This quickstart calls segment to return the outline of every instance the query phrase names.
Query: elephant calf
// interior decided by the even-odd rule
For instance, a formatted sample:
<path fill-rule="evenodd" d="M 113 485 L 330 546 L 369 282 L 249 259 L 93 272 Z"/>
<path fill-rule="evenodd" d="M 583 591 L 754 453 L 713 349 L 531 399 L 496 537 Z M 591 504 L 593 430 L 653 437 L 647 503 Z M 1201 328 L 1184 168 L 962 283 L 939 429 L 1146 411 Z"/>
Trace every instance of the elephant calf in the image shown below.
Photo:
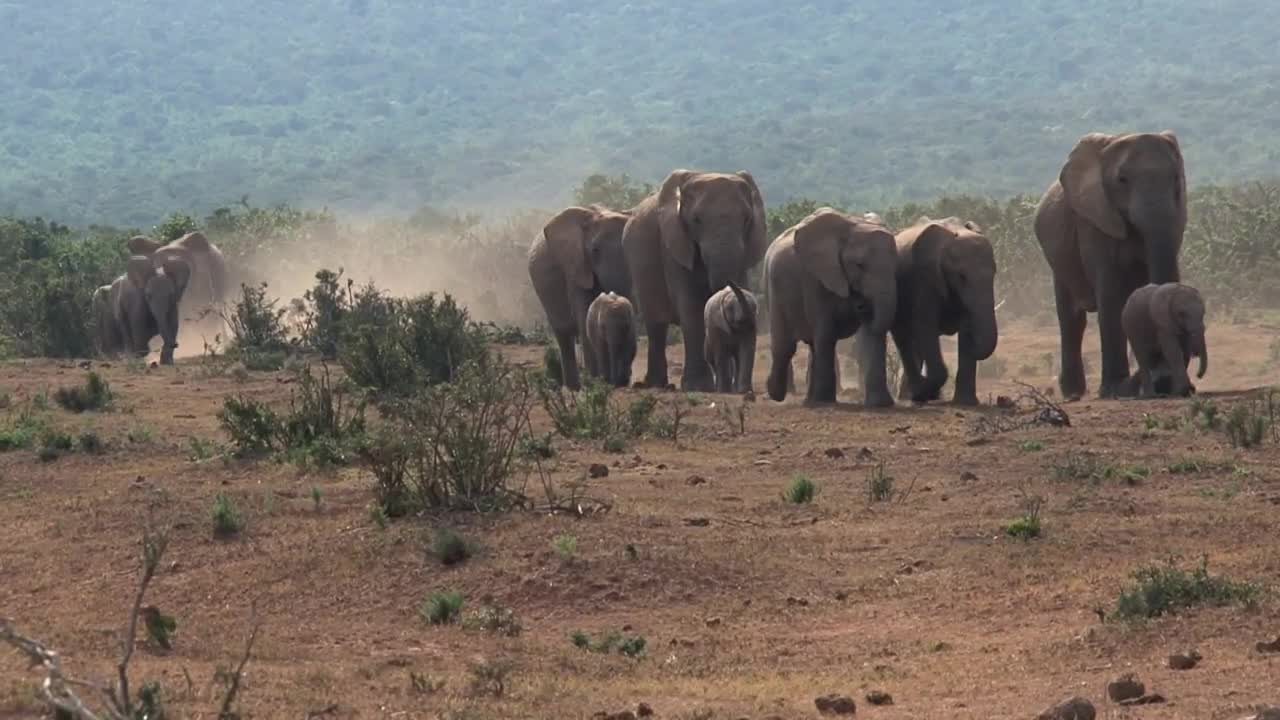
<path fill-rule="evenodd" d="M 636 316 L 632 303 L 624 296 L 610 292 L 600 294 L 593 300 L 588 309 L 586 323 L 586 343 L 590 347 L 595 366 L 591 371 L 615 387 L 625 387 L 630 384 L 631 369 L 636 353 Z"/>
<path fill-rule="evenodd" d="M 741 288 L 735 283 L 730 282 L 709 298 L 704 308 L 705 339 L 704 348 L 705 357 L 711 363 L 716 383 L 716 392 L 727 393 L 733 392 L 744 393 L 751 390 L 757 334 L 757 301 L 754 294 Z"/>
<path fill-rule="evenodd" d="M 1191 356 L 1199 356 L 1198 379 L 1204 376 L 1208 364 L 1204 325 L 1205 307 L 1201 295 L 1195 288 L 1178 282 L 1160 284 L 1148 284 L 1134 291 L 1124 305 L 1121 317 L 1124 332 L 1133 350 L 1138 367 L 1136 378 L 1140 384 L 1140 394 L 1147 398 L 1157 394 L 1157 376 L 1162 370 L 1168 373 L 1170 395 L 1185 396 L 1195 392 L 1187 373 L 1187 365 Z"/>

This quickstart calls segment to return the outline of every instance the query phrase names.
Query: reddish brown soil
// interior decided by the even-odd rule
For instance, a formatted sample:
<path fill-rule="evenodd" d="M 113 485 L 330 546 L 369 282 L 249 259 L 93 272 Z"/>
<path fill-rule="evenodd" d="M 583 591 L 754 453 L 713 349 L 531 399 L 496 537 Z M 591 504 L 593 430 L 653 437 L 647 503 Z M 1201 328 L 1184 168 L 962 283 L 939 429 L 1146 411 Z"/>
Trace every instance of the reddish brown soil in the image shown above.
<path fill-rule="evenodd" d="M 977 411 L 940 404 L 875 412 L 849 405 L 819 410 L 757 399 L 739 436 L 719 413 L 737 397 L 702 396 L 678 447 L 668 440 L 646 439 L 618 456 L 595 445 L 556 440 L 555 480 L 576 480 L 593 461 L 610 465 L 609 477 L 587 481 L 590 493 L 613 502 L 611 513 L 583 519 L 532 513 L 487 517 L 465 514 L 396 521 L 384 531 L 370 521 L 371 478 L 359 469 L 310 476 L 278 462 L 191 461 L 191 437 L 224 443 L 215 415 L 226 393 L 246 392 L 284 405 L 291 390 L 286 373 L 214 377 L 194 358 L 175 367 L 141 372 L 118 364 L 103 370 L 117 396 L 115 411 L 76 416 L 53 408 L 56 423 L 74 432 L 93 427 L 111 446 L 105 455 L 74 454 L 43 464 L 32 449 L 0 454 L 0 614 L 65 654 L 66 667 L 84 678 L 109 678 L 139 572 L 140 527 L 149 501 L 174 528 L 169 554 L 148 599 L 178 619 L 175 649 L 167 653 L 140 642 L 133 676 L 160 680 L 175 716 L 213 718 L 219 687 L 213 674 L 239 658 L 255 602 L 263 631 L 247 671 L 240 706 L 247 718 L 301 718 L 329 708 L 331 718 L 584 718 L 650 703 L 658 718 L 815 718 L 814 697 L 833 692 L 854 696 L 860 718 L 1018 718 L 1076 693 L 1092 699 L 1103 718 L 1228 718 L 1259 702 L 1280 703 L 1280 657 L 1260 657 L 1253 645 L 1280 632 L 1275 599 L 1255 609 L 1199 609 L 1140 625 L 1099 622 L 1137 567 L 1178 555 L 1188 567 L 1207 555 L 1211 572 L 1275 585 L 1280 573 L 1276 518 L 1280 515 L 1280 446 L 1233 450 L 1219 431 L 1144 429 L 1143 415 L 1186 416 L 1187 401 L 1085 401 L 1067 405 L 1073 426 L 1009 432 L 975 445 Z M 1275 381 L 1268 325 L 1219 323 L 1210 329 L 1211 370 L 1199 388 L 1226 406 L 1245 390 Z M 424 624 L 416 609 L 429 592 L 460 589 L 474 605 L 486 593 L 518 614 L 526 631 L 514 639 Z M 1045 355 L 1056 354 L 1056 328 L 1002 327 L 1003 378 L 979 381 L 982 396 L 1017 393 L 1012 378 L 1052 386 Z M 82 379 L 77 365 L 38 361 L 0 366 L 12 416 L 33 394 Z M 42 716 L 33 696 L 38 678 L 16 654 L 0 652 L 0 718 Z M 1134 481 L 1057 479 L 1052 466 L 1086 450 L 1109 464 L 1149 468 L 1150 476 Z M 436 526 L 450 526 L 482 545 L 478 557 L 447 569 L 425 556 L 425 537 Z M 584 652 L 568 641 L 575 629 L 597 634 L 623 628 L 648 640 L 643 659 Z M 1169 703 L 1124 711 L 1105 700 L 1104 684 L 1123 672 L 1135 672 Z M 502 699 L 471 692 L 469 667 L 476 656 L 515 663 Z M 210 515 L 215 494 L 229 494 L 249 519 L 243 538 L 214 540 Z M 1043 538 L 1024 543 L 1001 532 L 1033 496 L 1043 498 Z M 897 501 L 869 503 L 865 478 L 879 461 L 896 480 Z M 813 477 L 821 491 L 809 506 L 787 506 L 779 494 L 797 472 Z M 1167 654 L 1190 646 L 1205 655 L 1199 668 L 1181 673 L 1163 667 Z M 578 557 L 565 563 L 551 547 L 561 533 L 577 536 Z M 435 694 L 415 693 L 410 672 L 446 681 Z M 1167 465 L 1184 456 L 1215 468 L 1173 475 Z M 893 694 L 893 706 L 872 708 L 862 697 L 873 688 Z M 1097 378 L 1097 338 L 1089 333 L 1091 382 Z M 537 348 L 507 348 L 509 355 L 534 363 Z M 769 367 L 762 349 L 757 390 Z"/>

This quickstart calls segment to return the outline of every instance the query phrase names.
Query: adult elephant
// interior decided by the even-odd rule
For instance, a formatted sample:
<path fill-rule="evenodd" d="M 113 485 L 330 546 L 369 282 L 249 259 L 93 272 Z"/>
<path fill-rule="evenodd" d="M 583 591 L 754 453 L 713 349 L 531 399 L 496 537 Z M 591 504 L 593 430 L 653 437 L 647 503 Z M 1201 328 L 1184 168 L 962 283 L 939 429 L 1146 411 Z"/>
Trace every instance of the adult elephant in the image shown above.
<path fill-rule="evenodd" d="M 937 400 L 949 374 L 940 346 L 940 335 L 959 335 L 958 360 L 953 401 L 962 405 L 977 405 L 976 380 L 977 362 L 991 357 L 998 342 L 994 295 L 994 280 L 997 269 L 992 246 L 976 223 L 952 217 L 935 221 L 927 218 L 897 234 L 897 281 L 898 301 L 892 333 L 904 371 L 899 396 L 917 402 Z"/>
<path fill-rule="evenodd" d="M 180 312 L 186 321 L 193 322 L 193 326 L 211 330 L 221 326 L 221 317 L 216 315 L 217 306 L 226 299 L 228 290 L 228 273 L 226 261 L 220 249 L 208 240 L 203 233 L 197 231 L 188 233 L 166 244 L 158 242 L 144 236 L 133 236 L 127 243 L 131 255 L 151 258 L 158 267 L 172 260 L 180 260 L 190 268 L 190 281 L 186 292 L 183 296 Z"/>
<path fill-rule="evenodd" d="M 823 207 L 780 235 L 767 250 L 764 273 L 769 301 L 772 364 L 768 380 L 768 395 L 777 402 L 786 398 L 792 359 L 799 341 L 810 346 L 807 402 L 832 403 L 836 400 L 835 346 L 837 341 L 857 334 L 866 406 L 883 407 L 895 404 L 887 386 L 885 366 L 886 336 L 895 318 L 897 299 L 895 238 L 883 225 Z"/>
<path fill-rule="evenodd" d="M 622 248 L 623 229 L 630 217 L 630 212 L 614 211 L 599 205 L 585 207 L 574 206 L 564 209 L 549 221 L 530 248 L 528 265 L 530 277 L 560 349 L 563 385 L 573 390 L 580 389 L 580 377 L 576 353 L 576 341 L 582 342 L 585 367 L 589 370 L 595 366 L 591 349 L 585 340 L 587 311 L 592 301 L 602 292 L 611 292 L 631 298 L 631 282 Z"/>
<path fill-rule="evenodd" d="M 668 373 L 665 351 L 669 324 L 681 326 L 685 352 L 681 388 L 690 391 L 714 391 L 712 370 L 704 355 L 704 307 L 710 296 L 731 281 L 745 287 L 747 272 L 762 260 L 766 247 L 766 222 L 762 196 L 754 179 L 749 172 L 717 173 L 674 170 L 657 191 L 638 204 L 623 233 L 623 247 L 635 291 L 638 309 L 645 322 L 648 339 L 647 369 L 644 384 L 649 387 L 667 387 Z"/>
<path fill-rule="evenodd" d="M 1043 195 L 1035 220 L 1035 233 L 1051 268 L 1061 337 L 1060 388 L 1064 398 L 1079 399 L 1087 390 L 1080 348 L 1089 312 L 1097 312 L 1102 356 L 1101 397 L 1133 396 L 1138 388 L 1130 379 L 1127 344 L 1121 323 L 1122 308 L 1132 291 L 1148 283 L 1160 284 L 1180 281 L 1178 258 L 1187 219 L 1185 169 L 1178 141 L 1171 131 L 1117 135 L 1094 133 L 1081 138 L 1069 155 L 1058 178 Z"/>
<path fill-rule="evenodd" d="M 179 304 L 189 284 L 191 269 L 184 260 L 173 258 L 158 262 L 153 258 L 133 255 L 128 262 L 127 271 L 110 285 L 98 289 L 94 296 L 94 307 L 98 314 L 99 349 L 106 355 L 126 351 L 143 357 L 148 353 L 151 339 L 158 335 L 162 338 L 161 364 L 172 364 L 179 328 Z"/>

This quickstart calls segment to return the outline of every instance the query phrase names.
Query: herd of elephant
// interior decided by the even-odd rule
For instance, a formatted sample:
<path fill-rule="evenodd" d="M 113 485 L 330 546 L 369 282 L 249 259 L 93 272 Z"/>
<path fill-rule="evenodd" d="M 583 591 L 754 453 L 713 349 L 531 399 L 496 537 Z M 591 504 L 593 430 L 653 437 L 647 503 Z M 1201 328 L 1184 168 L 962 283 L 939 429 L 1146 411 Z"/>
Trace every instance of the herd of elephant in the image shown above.
<path fill-rule="evenodd" d="M 681 387 L 686 391 L 751 392 L 759 307 L 746 285 L 748 275 L 763 260 L 763 287 L 772 362 L 767 381 L 768 396 L 781 402 L 794 387 L 791 362 L 800 341 L 809 347 L 807 403 L 834 403 L 838 386 L 836 341 L 855 336 L 866 406 L 893 406 L 886 376 L 887 337 L 891 333 L 904 369 L 897 398 L 926 403 L 938 399 L 949 376 L 939 337 L 959 335 L 953 402 L 975 406 L 977 363 L 992 356 L 998 341 L 994 285 L 998 267 L 992 245 L 979 225 L 963 218 L 923 219 L 894 234 L 875 213 L 850 214 L 822 207 L 768 242 L 762 193 L 751 174 L 674 170 L 656 191 L 628 211 L 594 206 L 566 208 L 549 221 L 529 251 L 529 275 L 560 349 L 563 384 L 574 390 L 582 385 L 575 345 L 581 340 L 584 371 L 616 386 L 629 385 L 640 322 L 648 335 L 648 358 L 642 387 L 668 387 L 666 348 L 669 325 L 680 327 L 685 351 Z M 1185 395 L 1195 391 L 1186 371 L 1190 357 L 1198 356 L 1200 378 L 1207 368 L 1203 299 L 1194 288 L 1181 283 L 1178 259 L 1186 223 L 1185 167 L 1176 135 L 1167 132 L 1112 135 L 1092 132 L 1078 141 L 1038 206 L 1034 231 L 1050 268 L 1061 335 L 1060 390 L 1066 399 L 1079 399 L 1087 391 L 1081 348 L 1088 313 L 1097 312 L 1102 356 L 1100 397 Z M 1129 346 L 1139 367 L 1130 374 Z"/>
<path fill-rule="evenodd" d="M 131 237 L 127 243 L 130 254 L 126 272 L 109 284 L 97 288 L 92 299 L 94 320 L 96 324 L 98 352 L 105 356 L 127 353 L 143 357 L 148 354 L 151 341 L 158 335 L 162 342 L 160 364 L 172 364 L 177 343 L 180 317 L 187 317 L 201 323 L 201 314 L 221 301 L 227 288 L 227 267 L 221 251 L 200 232 L 192 232 L 164 245 L 143 236 Z"/>

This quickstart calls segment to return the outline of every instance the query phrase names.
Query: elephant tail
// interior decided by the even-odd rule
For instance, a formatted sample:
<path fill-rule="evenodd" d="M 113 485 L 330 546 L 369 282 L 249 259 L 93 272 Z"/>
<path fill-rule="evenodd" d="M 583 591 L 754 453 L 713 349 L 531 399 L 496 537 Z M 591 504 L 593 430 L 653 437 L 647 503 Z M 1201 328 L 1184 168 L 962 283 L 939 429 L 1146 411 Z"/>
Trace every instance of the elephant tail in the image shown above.
<path fill-rule="evenodd" d="M 742 288 L 732 281 L 728 281 L 727 285 L 736 297 L 742 311 L 743 324 L 746 329 L 756 330 L 757 322 L 756 314 L 753 310 L 753 306 L 748 300 Z"/>
<path fill-rule="evenodd" d="M 1208 364 L 1207 346 L 1202 340 L 1198 351 L 1199 361 L 1197 374 L 1197 378 L 1203 378 L 1207 370 Z"/>

